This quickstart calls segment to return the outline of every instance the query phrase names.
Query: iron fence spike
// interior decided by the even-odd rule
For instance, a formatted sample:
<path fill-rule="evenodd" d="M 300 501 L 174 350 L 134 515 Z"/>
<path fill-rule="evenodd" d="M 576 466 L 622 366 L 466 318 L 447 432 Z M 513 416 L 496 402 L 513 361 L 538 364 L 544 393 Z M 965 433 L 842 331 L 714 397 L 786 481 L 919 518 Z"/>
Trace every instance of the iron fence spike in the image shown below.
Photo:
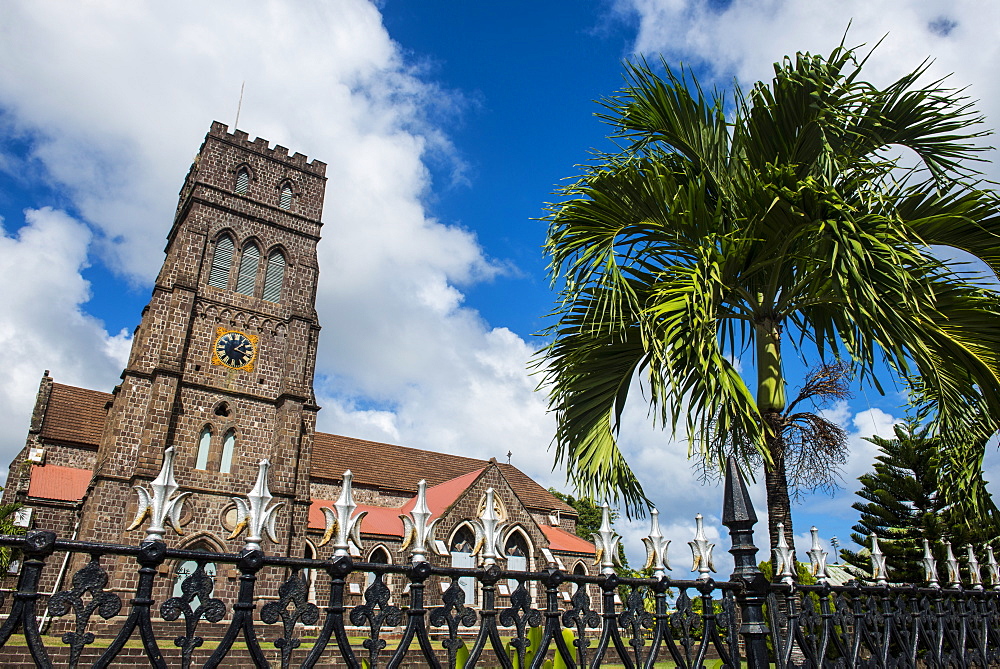
<path fill-rule="evenodd" d="M 878 538 L 875 533 L 871 533 L 870 537 L 872 544 L 871 551 L 872 573 L 872 577 L 878 585 L 886 585 L 888 582 L 888 568 L 885 557 L 878 542 Z"/>
<path fill-rule="evenodd" d="M 773 548 L 774 558 L 774 570 L 775 578 L 783 583 L 793 584 L 795 575 L 793 562 L 794 552 L 785 538 L 784 523 L 777 523 L 777 545 Z"/>
<path fill-rule="evenodd" d="M 473 555 L 479 555 L 482 566 L 488 566 L 496 564 L 497 558 L 503 555 L 504 551 L 501 545 L 503 531 L 507 524 L 496 514 L 495 490 L 491 487 L 486 489 L 484 506 L 478 518 L 472 521 L 476 534 L 476 545 L 473 551 Z"/>
<path fill-rule="evenodd" d="M 970 584 L 974 589 L 979 590 L 983 589 L 980 567 L 978 559 L 974 552 L 973 547 L 970 543 L 967 547 L 967 553 L 966 557 L 970 580 Z"/>
<path fill-rule="evenodd" d="M 605 502 L 602 506 L 602 520 L 598 532 L 591 535 L 596 548 L 595 557 L 595 565 L 599 566 L 603 574 L 615 574 L 615 566 L 620 565 L 619 548 L 620 536 L 611 528 L 611 517 L 609 505 Z"/>
<path fill-rule="evenodd" d="M 699 572 L 698 580 L 705 581 L 710 578 L 710 572 L 715 572 L 713 554 L 714 544 L 709 542 L 704 530 L 703 517 L 700 513 L 695 515 L 696 530 L 695 537 L 693 541 L 688 542 L 692 552 L 692 572 L 697 571 Z"/>
<path fill-rule="evenodd" d="M 998 564 L 991 545 L 986 546 L 988 560 L 987 565 L 990 581 L 990 586 L 995 590 L 1000 590 L 1000 564 Z"/>
<path fill-rule="evenodd" d="M 959 563 L 953 552 L 952 545 L 950 540 L 943 540 L 942 543 L 946 549 L 946 563 L 948 574 L 949 588 L 961 588 L 962 584 Z"/>
<path fill-rule="evenodd" d="M 659 511 L 655 508 L 651 508 L 650 512 L 651 520 L 651 528 L 648 536 L 642 539 L 647 551 L 647 558 L 644 569 L 652 569 L 655 578 L 661 579 L 665 577 L 665 571 L 671 570 L 668 558 L 668 550 L 670 541 L 663 537 L 658 521 Z"/>
<path fill-rule="evenodd" d="M 929 587 L 934 588 L 941 588 L 938 581 L 937 562 L 930 548 L 928 540 L 924 537 L 923 542 L 924 555 L 922 560 L 925 573 L 925 579 L 928 583 Z"/>
<path fill-rule="evenodd" d="M 150 518 L 146 530 L 145 541 L 163 541 L 167 524 L 178 534 L 182 534 L 180 519 L 184 502 L 191 492 L 185 492 L 173 497 L 179 488 L 174 476 L 174 463 L 175 451 L 173 445 L 165 450 L 160 470 L 156 478 L 150 483 L 148 490 L 140 485 L 133 486 L 139 498 L 139 507 L 133 522 L 125 529 L 129 531 L 137 528 L 145 518 Z"/>
<path fill-rule="evenodd" d="M 272 503 L 273 497 L 269 489 L 268 480 L 268 473 L 270 464 L 267 459 L 263 459 L 259 462 L 257 476 L 254 485 L 245 498 L 234 497 L 230 498 L 235 503 L 239 518 L 235 529 L 229 539 L 235 538 L 246 530 L 246 534 L 244 550 L 260 550 L 265 533 L 273 542 L 277 542 L 274 527 L 274 515 L 283 506 L 284 502 Z"/>
<path fill-rule="evenodd" d="M 822 584 L 826 583 L 829 578 L 827 567 L 827 563 L 828 553 L 822 549 L 817 528 L 814 525 L 810 530 L 812 540 L 812 544 L 808 554 L 810 559 L 812 575 L 817 578 L 817 581 Z"/>

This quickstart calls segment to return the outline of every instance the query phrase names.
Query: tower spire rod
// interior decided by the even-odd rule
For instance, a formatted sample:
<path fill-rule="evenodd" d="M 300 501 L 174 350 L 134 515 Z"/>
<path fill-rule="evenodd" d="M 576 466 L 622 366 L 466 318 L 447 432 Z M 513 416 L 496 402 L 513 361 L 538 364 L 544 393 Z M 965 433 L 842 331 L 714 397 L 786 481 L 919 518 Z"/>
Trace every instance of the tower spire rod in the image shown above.
<path fill-rule="evenodd" d="M 233 128 L 235 131 L 238 127 L 239 119 L 242 103 L 244 93 L 245 83 L 245 79 L 241 84 L 241 89 L 238 104 L 235 122 Z"/>

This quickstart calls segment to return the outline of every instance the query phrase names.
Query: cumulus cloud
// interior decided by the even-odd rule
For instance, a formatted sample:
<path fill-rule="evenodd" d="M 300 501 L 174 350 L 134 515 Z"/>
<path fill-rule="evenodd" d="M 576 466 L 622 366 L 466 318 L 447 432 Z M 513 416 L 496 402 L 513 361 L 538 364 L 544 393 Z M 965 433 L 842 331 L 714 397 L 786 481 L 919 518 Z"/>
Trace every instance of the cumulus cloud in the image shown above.
<path fill-rule="evenodd" d="M 0 442 L 6 447 L 3 455 L 10 457 L 23 445 L 43 365 L 56 371 L 61 382 L 90 386 L 95 383 L 109 390 L 126 362 L 130 338 L 129 333 L 108 334 L 101 322 L 86 313 L 82 307 L 90 298 L 90 286 L 79 274 L 86 265 L 91 233 L 86 226 L 61 211 L 46 208 L 26 211 L 24 225 L 10 234 L 0 226 L 0 276 L 4 277 L 4 290 L 0 291 L 0 366 L 5 371 L 0 386 L 0 401 L 5 419 L 0 424 Z"/>
<path fill-rule="evenodd" d="M 1000 6 L 964 0 L 947 3 L 925 0 L 847 0 L 835 3 L 808 3 L 791 0 L 734 0 L 723 5 L 705 0 L 618 0 L 616 8 L 639 21 L 634 49 L 645 54 L 662 53 L 672 65 L 680 62 L 702 69 L 715 84 L 727 88 L 735 77 L 744 87 L 773 75 L 771 64 L 799 51 L 827 54 L 843 40 L 848 46 L 881 44 L 865 68 L 866 76 L 878 83 L 886 83 L 916 68 L 925 58 L 934 58 L 927 81 L 952 74 L 949 82 L 956 88 L 968 87 L 968 95 L 981 101 L 980 108 L 987 116 L 987 124 L 995 128 L 1000 122 L 1000 96 L 994 83 L 996 67 L 1000 64 L 1000 46 L 995 38 L 995 27 L 1000 19 Z M 995 177 L 996 167 L 988 168 Z"/>
<path fill-rule="evenodd" d="M 21 444 L 38 376 L 48 366 L 58 380 L 110 391 L 129 340 L 103 331 L 101 323 L 86 314 L 87 287 L 79 272 L 89 262 L 104 264 L 141 289 L 156 276 L 181 181 L 212 118 L 232 124 L 241 87 L 245 83 L 239 126 L 251 133 L 329 163 L 317 306 L 323 328 L 318 356 L 317 394 L 326 408 L 319 416 L 322 430 L 501 460 L 512 450 L 511 461 L 549 485 L 563 485 L 563 477 L 552 474 L 546 448 L 553 428 L 526 368 L 533 347 L 511 331 L 490 324 L 464 302 L 464 289 L 508 270 L 485 255 L 473 231 L 432 219 L 423 204 L 434 186 L 427 164 L 443 162 L 459 177 L 464 164 L 441 130 L 440 118 L 462 111 L 462 97 L 423 79 L 386 32 L 376 5 L 360 0 L 304 5 L 277 1 L 161 4 L 107 3 L 64 4 L 44 1 L 7 6 L 0 34 L 0 124 L 24 141 L 0 156 L 0 165 L 11 175 L 29 168 L 70 202 L 77 221 L 50 211 L 3 243 L 21 245 L 25 252 L 3 254 L 12 267 L 27 267 L 26 254 L 46 249 L 28 242 L 42 224 L 51 248 L 64 254 L 49 282 L 6 292 L 11 307 L 0 311 L 0 329 L 39 355 L 21 355 L 18 370 L 0 381 L 0 394 L 18 401 L 4 404 L 5 424 L 13 426 L 0 444 L 0 457 L 10 457 Z M 73 317 L 90 333 L 69 343 L 46 325 Z M 49 305 L 55 300 L 66 302 L 59 312 Z"/>

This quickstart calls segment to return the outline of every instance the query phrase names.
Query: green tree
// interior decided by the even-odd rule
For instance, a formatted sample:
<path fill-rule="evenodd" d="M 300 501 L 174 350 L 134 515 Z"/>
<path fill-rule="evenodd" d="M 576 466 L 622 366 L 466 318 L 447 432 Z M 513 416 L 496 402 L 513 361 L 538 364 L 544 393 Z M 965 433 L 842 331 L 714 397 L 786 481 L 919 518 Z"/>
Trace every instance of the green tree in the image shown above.
<path fill-rule="evenodd" d="M 996 194 L 976 184 L 981 117 L 962 94 L 939 83 L 921 84 L 926 65 L 882 88 L 864 80 L 855 51 L 839 47 L 828 57 L 800 54 L 776 64 L 773 81 L 757 83 L 748 94 L 706 95 L 689 73 L 675 74 L 665 63 L 662 77 L 644 63 L 626 65 L 626 87 L 604 103 L 602 116 L 625 147 L 618 154 L 600 154 L 550 208 L 546 248 L 552 282 L 562 287 L 550 341 L 538 360 L 556 417 L 555 456 L 582 495 L 623 501 L 627 511 L 641 513 L 648 500 L 615 439 L 634 380 L 640 380 L 654 420 L 689 437 L 689 450 L 721 466 L 726 454 L 756 452 L 764 469 L 773 546 L 779 521 L 792 533 L 786 462 L 786 357 L 823 361 L 843 359 L 862 386 L 881 390 L 877 376 L 888 370 L 909 381 L 925 406 L 936 406 L 935 427 L 943 431 L 971 425 L 992 432 L 996 422 L 968 420 L 978 410 L 993 416 L 1000 410 L 998 294 L 987 281 L 931 250 L 939 246 L 961 249 L 985 261 L 995 276 L 1000 266 L 1000 225 Z M 971 477 L 977 461 L 970 457 L 954 470 Z M 917 166 L 905 169 L 900 154 Z M 736 359 L 748 368 L 745 380 Z"/>
<path fill-rule="evenodd" d="M 23 505 L 17 502 L 12 503 L 0 504 L 0 534 L 7 535 L 22 535 L 26 532 L 25 528 L 18 526 L 14 524 L 16 513 Z M 18 551 L 9 546 L 0 547 L 0 576 L 6 575 L 8 569 L 12 562 L 20 556 Z M 0 486 L 0 493 L 4 489 Z"/>
<path fill-rule="evenodd" d="M 599 532 L 602 518 L 602 509 L 592 498 L 578 498 L 549 487 L 548 491 L 559 500 L 564 502 L 575 509 L 578 515 L 575 533 L 590 542 L 592 534 Z M 617 517 L 616 513 L 612 511 L 612 524 Z"/>
<path fill-rule="evenodd" d="M 845 548 L 841 552 L 842 559 L 863 574 L 871 574 L 870 548 L 872 532 L 878 536 L 880 548 L 886 557 L 890 579 L 895 582 L 920 583 L 924 582 L 923 558 L 923 539 L 927 539 L 935 552 L 941 556 L 939 540 L 949 538 L 957 548 L 971 543 L 978 547 L 1000 536 L 1000 519 L 982 476 L 975 477 L 976 497 L 983 500 L 983 509 L 971 512 L 975 522 L 969 523 L 970 512 L 963 503 L 949 504 L 941 493 L 941 483 L 951 462 L 942 448 L 942 440 L 929 436 L 915 422 L 894 426 L 895 437 L 891 439 L 873 437 L 867 440 L 880 448 L 872 471 L 859 477 L 862 488 L 856 494 L 864 500 L 852 504 L 860 514 L 859 522 L 853 527 L 852 540 L 862 548 L 856 552 Z"/>

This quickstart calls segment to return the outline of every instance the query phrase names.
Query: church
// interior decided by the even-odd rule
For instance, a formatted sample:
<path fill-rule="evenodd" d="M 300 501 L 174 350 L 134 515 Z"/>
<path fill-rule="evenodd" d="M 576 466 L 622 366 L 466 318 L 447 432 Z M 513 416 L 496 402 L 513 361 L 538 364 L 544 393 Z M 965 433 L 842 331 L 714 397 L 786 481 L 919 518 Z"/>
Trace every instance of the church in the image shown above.
<path fill-rule="evenodd" d="M 365 515 L 355 559 L 383 563 L 407 563 L 401 515 L 414 505 L 419 480 L 426 480 L 428 506 L 437 522 L 435 563 L 474 566 L 471 521 L 485 505 L 487 487 L 494 489 L 496 511 L 505 522 L 505 566 L 512 569 L 540 569 L 552 564 L 577 573 L 593 573 L 593 544 L 575 535 L 577 512 L 512 465 L 316 432 L 317 406 L 313 382 L 320 325 L 315 306 L 326 165 L 214 122 L 184 181 L 161 269 L 132 340 L 131 352 L 119 384 L 108 392 L 60 384 L 47 370 L 42 377 L 25 446 L 11 464 L 3 501 L 23 504 L 17 523 L 23 527 L 52 530 L 61 538 L 137 545 L 144 536 L 142 528 L 127 530 L 139 503 L 133 488 L 157 477 L 167 448 L 174 447 L 174 473 L 181 490 L 190 493 L 180 520 L 182 534 L 165 537 L 170 546 L 195 550 L 238 552 L 244 540 L 230 538 L 237 516 L 231 497 L 244 495 L 253 484 L 260 459 L 270 460 L 269 485 L 276 502 L 283 502 L 275 528 L 278 541 L 262 546 L 270 554 L 326 558 L 333 549 L 320 546 L 326 508 L 339 496 L 345 471 L 352 471 L 354 496 Z M 176 576 L 184 576 L 184 565 L 175 565 Z"/>

